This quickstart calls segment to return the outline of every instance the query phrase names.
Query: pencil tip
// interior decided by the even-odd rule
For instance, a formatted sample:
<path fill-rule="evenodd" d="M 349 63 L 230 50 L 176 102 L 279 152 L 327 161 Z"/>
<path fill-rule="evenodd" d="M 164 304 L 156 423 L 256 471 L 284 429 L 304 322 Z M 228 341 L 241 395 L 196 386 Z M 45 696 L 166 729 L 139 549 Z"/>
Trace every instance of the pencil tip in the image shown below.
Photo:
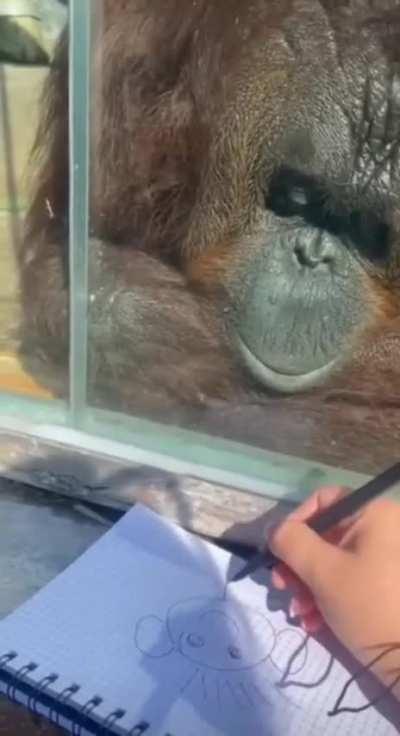
<path fill-rule="evenodd" d="M 245 578 L 245 574 L 243 570 L 239 570 L 229 581 L 228 584 L 230 583 L 234 583 L 240 581 L 244 576 Z"/>

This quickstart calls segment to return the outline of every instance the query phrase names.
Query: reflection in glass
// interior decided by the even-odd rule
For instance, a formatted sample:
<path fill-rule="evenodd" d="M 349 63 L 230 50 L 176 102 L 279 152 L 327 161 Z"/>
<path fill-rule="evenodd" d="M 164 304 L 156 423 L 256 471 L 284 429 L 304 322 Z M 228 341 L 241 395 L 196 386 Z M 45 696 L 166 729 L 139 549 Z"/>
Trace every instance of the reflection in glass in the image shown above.
<path fill-rule="evenodd" d="M 15 3 L 11 0 L 0 8 L 0 256 L 0 390 L 41 399 L 52 397 L 51 378 L 55 368 L 45 361 L 46 375 L 35 375 L 20 352 L 20 325 L 25 297 L 20 287 L 18 269 L 24 250 L 25 215 L 31 198 L 30 173 L 34 180 L 38 170 L 37 161 L 29 171 L 30 156 L 40 115 L 40 96 L 56 40 L 65 21 L 66 11 L 64 5 L 55 0 L 47 0 L 39 4 L 31 0 Z M 26 349 L 32 359 L 39 348 L 34 339 L 27 341 Z M 30 278 L 35 280 L 39 275 L 39 267 L 34 265 L 30 272 Z M 29 245 L 25 255 L 29 259 Z M 49 217 L 49 207 L 44 203 Z"/>

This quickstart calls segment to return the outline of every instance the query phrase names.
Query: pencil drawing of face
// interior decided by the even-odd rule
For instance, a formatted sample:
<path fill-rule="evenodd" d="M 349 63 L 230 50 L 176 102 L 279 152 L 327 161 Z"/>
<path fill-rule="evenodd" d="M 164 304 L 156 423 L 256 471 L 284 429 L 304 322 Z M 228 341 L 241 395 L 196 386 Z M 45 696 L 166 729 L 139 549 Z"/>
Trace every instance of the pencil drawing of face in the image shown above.
<path fill-rule="evenodd" d="M 256 667 L 270 655 L 274 645 L 274 631 L 265 616 L 253 609 L 247 609 L 246 615 L 231 601 L 218 599 L 212 600 L 206 598 L 178 603 L 170 610 L 167 620 L 168 631 L 175 648 L 181 655 L 205 668 L 222 671 L 243 670 Z"/>
<path fill-rule="evenodd" d="M 251 669 L 258 666 L 270 656 L 275 644 L 275 634 L 271 625 L 263 614 L 256 610 L 247 608 L 245 612 L 235 603 L 228 600 L 216 598 L 199 597 L 177 603 L 169 609 L 166 620 L 162 622 L 163 634 L 162 641 L 168 648 L 161 647 L 161 651 L 150 651 L 146 645 L 146 640 L 150 627 L 161 621 L 155 617 L 145 617 L 138 622 L 136 633 L 136 641 L 139 649 L 150 656 L 163 656 L 174 651 L 203 668 L 219 671 L 233 671 Z"/>
<path fill-rule="evenodd" d="M 240 604 L 236 601 L 223 598 L 211 598 L 203 596 L 178 602 L 169 609 L 165 620 L 153 615 L 146 616 L 137 621 L 135 637 L 136 646 L 144 655 L 155 660 L 174 654 L 193 664 L 192 674 L 181 690 L 182 694 L 189 686 L 199 681 L 204 695 L 212 689 L 218 700 L 223 691 L 229 690 L 230 694 L 241 706 L 245 704 L 251 707 L 254 698 L 268 700 L 255 684 L 255 674 L 265 662 L 276 668 L 274 653 L 281 648 L 282 632 L 277 633 L 265 615 L 256 609 Z M 298 647 L 299 639 L 294 644 Z"/>

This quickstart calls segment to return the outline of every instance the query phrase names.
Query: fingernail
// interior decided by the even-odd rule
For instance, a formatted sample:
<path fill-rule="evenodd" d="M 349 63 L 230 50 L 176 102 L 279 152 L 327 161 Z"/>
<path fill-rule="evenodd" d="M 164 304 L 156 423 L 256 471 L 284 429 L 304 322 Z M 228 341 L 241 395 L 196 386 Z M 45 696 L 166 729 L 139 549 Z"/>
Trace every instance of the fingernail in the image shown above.
<path fill-rule="evenodd" d="M 289 614 L 290 618 L 295 618 L 299 616 L 299 612 L 298 607 L 296 600 L 292 600 L 290 603 L 289 608 Z"/>

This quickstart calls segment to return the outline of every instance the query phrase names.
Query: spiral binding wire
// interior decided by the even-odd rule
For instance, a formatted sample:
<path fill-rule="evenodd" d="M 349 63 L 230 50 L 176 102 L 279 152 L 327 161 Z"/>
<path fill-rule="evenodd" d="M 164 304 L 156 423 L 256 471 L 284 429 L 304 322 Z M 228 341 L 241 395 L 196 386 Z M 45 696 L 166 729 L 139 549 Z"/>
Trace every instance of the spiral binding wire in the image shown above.
<path fill-rule="evenodd" d="M 8 684 L 6 690 L 6 696 L 9 700 L 13 702 L 17 702 L 16 697 L 15 697 L 18 684 L 23 682 L 28 674 L 34 671 L 38 666 L 36 663 L 32 662 L 22 666 L 15 674 L 16 682 Z"/>
<path fill-rule="evenodd" d="M 73 683 L 63 690 L 56 701 L 60 704 L 63 705 L 68 702 L 71 697 L 79 691 L 80 687 L 77 683 Z M 59 719 L 60 716 L 58 712 L 55 711 L 53 717 L 53 708 L 51 708 L 49 712 L 49 720 L 54 723 L 58 726 L 60 726 Z"/>
<path fill-rule="evenodd" d="M 5 678 L 1 674 L 7 674 L 11 680 L 6 684 L 5 695 L 10 701 L 22 705 L 15 695 L 19 692 L 27 697 L 26 708 L 36 716 L 43 716 L 38 710 L 39 705 L 49 709 L 45 719 L 57 726 L 61 726 L 60 719 L 64 717 L 70 724 L 72 736 L 81 736 L 84 729 L 90 731 L 99 736 L 105 736 L 112 733 L 112 728 L 126 715 L 126 711 L 121 708 L 117 708 L 101 720 L 91 718 L 91 728 L 86 725 L 92 714 L 104 700 L 101 696 L 95 695 L 77 711 L 78 715 L 76 720 L 72 717 L 62 715 L 63 707 L 76 710 L 70 702 L 71 698 L 82 688 L 78 683 L 72 683 L 59 694 L 47 693 L 49 686 L 54 684 L 59 679 L 60 675 L 56 673 L 51 673 L 43 677 L 34 688 L 28 681 L 28 675 L 38 669 L 39 665 L 35 662 L 28 662 L 14 672 L 9 665 L 18 657 L 18 652 L 10 651 L 0 657 L 0 681 Z M 147 721 L 141 720 L 128 732 L 126 736 L 150 736 L 150 725 Z M 43 696 L 51 701 L 51 705 L 43 704 Z M 29 693 L 24 692 L 23 687 L 24 683 Z M 56 709 L 57 705 L 62 707 Z"/>
<path fill-rule="evenodd" d="M 43 678 L 39 683 L 37 688 L 37 692 L 38 696 L 34 697 L 36 696 L 29 696 L 28 701 L 28 709 L 38 716 L 36 705 L 37 707 L 38 698 L 37 697 L 47 689 L 49 685 L 55 683 L 59 677 L 57 674 L 53 673 Z"/>
<path fill-rule="evenodd" d="M 102 702 L 102 698 L 99 696 L 93 696 L 86 704 L 82 706 L 79 712 L 81 717 L 84 716 L 90 716 L 97 706 L 98 707 Z M 72 736 L 81 736 L 82 729 L 80 724 L 76 723 L 72 723 Z"/>

